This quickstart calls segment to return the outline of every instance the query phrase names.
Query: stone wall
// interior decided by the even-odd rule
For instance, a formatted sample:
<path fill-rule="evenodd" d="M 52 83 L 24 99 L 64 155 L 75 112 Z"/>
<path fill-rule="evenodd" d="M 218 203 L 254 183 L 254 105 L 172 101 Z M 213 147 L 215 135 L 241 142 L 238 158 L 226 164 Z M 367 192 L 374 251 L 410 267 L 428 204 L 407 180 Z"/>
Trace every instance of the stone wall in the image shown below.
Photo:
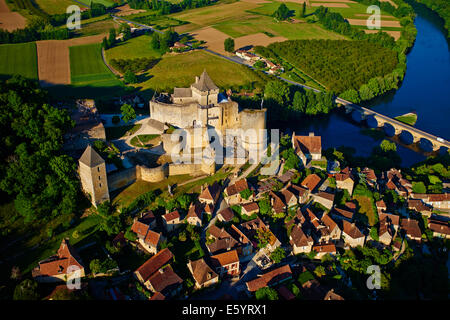
<path fill-rule="evenodd" d="M 124 170 L 108 175 L 108 184 L 109 190 L 110 192 L 118 189 L 124 187 L 133 183 L 137 180 L 136 167 L 133 167 L 128 169 Z"/>
<path fill-rule="evenodd" d="M 149 168 L 145 166 L 138 166 L 136 167 L 137 179 L 149 182 L 158 182 L 162 181 L 168 177 L 169 173 L 169 166 L 166 164 L 153 168 Z"/>

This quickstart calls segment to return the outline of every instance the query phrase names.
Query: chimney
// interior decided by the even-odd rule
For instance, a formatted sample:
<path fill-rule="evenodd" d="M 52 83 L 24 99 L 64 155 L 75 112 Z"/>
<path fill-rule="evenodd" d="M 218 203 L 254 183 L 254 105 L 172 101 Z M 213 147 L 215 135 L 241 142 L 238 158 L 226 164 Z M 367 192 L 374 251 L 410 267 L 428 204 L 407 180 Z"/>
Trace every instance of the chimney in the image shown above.
<path fill-rule="evenodd" d="M 309 136 L 312 137 L 310 136 L 314 136 L 314 132 L 309 132 Z"/>
<path fill-rule="evenodd" d="M 195 76 L 195 83 L 198 83 L 199 79 L 199 77 L 197 76 Z"/>

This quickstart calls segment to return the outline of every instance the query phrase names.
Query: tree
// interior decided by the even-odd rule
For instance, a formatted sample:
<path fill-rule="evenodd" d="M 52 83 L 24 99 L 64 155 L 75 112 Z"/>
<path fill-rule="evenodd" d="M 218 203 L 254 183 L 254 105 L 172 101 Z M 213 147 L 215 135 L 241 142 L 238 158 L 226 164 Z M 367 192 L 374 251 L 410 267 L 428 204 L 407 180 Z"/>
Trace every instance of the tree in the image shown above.
<path fill-rule="evenodd" d="M 264 96 L 266 99 L 270 99 L 274 101 L 280 105 L 283 105 L 289 102 L 289 88 L 286 83 L 279 80 L 273 80 L 268 82 L 267 81 L 264 92 Z"/>
<path fill-rule="evenodd" d="M 240 195 L 243 199 L 248 200 L 252 194 L 252 191 L 250 189 L 246 188 L 246 189 L 240 192 Z"/>
<path fill-rule="evenodd" d="M 28 279 L 27 279 L 23 281 L 18 285 L 17 285 L 14 291 L 13 299 L 16 300 L 37 300 L 39 299 L 39 295 L 37 291 L 37 289 L 38 285 L 36 281 Z"/>
<path fill-rule="evenodd" d="M 373 240 L 378 241 L 379 241 L 378 231 L 376 227 L 374 226 L 372 226 L 370 230 L 370 235 Z"/>
<path fill-rule="evenodd" d="M 100 272 L 102 268 L 101 263 L 99 259 L 93 259 L 90 263 L 89 265 L 90 271 L 94 274 L 100 273 Z"/>
<path fill-rule="evenodd" d="M 273 16 L 278 20 L 282 21 L 288 19 L 290 15 L 290 11 L 287 6 L 283 3 L 282 4 L 281 3 L 275 12 L 274 12 Z"/>
<path fill-rule="evenodd" d="M 130 70 L 127 70 L 124 75 L 124 79 L 126 83 L 128 83 L 133 84 L 138 82 L 138 80 L 136 74 Z"/>
<path fill-rule="evenodd" d="M 121 111 L 122 116 L 122 120 L 126 123 L 136 118 L 136 114 L 134 108 L 128 104 L 123 104 L 120 109 Z"/>
<path fill-rule="evenodd" d="M 126 23 L 122 23 L 120 28 L 120 32 L 123 33 L 123 40 L 125 41 L 131 38 L 131 29 L 130 25 Z"/>
<path fill-rule="evenodd" d="M 270 230 L 269 229 L 261 228 L 259 229 L 257 229 L 257 233 L 256 237 L 258 244 L 258 248 L 265 248 L 270 241 L 272 234 Z"/>
<path fill-rule="evenodd" d="M 414 193 L 422 194 L 426 193 L 426 189 L 427 191 L 425 184 L 421 181 L 417 182 L 412 182 L 412 188 Z"/>
<path fill-rule="evenodd" d="M 304 1 L 302 7 L 301 13 L 301 17 L 305 17 L 306 13 L 306 1 Z"/>
<path fill-rule="evenodd" d="M 270 256 L 271 259 L 276 263 L 278 263 L 286 257 L 286 253 L 281 247 L 277 247 L 272 253 Z"/>
<path fill-rule="evenodd" d="M 101 218 L 99 225 L 99 229 L 106 232 L 109 235 L 114 235 L 119 233 L 122 227 L 122 223 L 120 217 L 116 215 L 114 215 L 115 207 L 111 205 L 110 201 L 106 201 L 98 205 L 97 209 L 97 213 Z"/>
<path fill-rule="evenodd" d="M 314 271 L 314 273 L 315 273 L 317 277 L 321 277 L 325 275 L 326 273 L 324 266 L 320 265 L 319 266 L 318 265 Z"/>
<path fill-rule="evenodd" d="M 128 240 L 133 242 L 137 240 L 137 236 L 136 233 L 130 230 L 127 230 L 124 235 L 124 237 Z"/>
<path fill-rule="evenodd" d="M 278 300 L 278 294 L 275 289 L 267 287 L 264 287 L 259 289 L 255 292 L 255 296 L 257 300 Z"/>
<path fill-rule="evenodd" d="M 157 50 L 159 50 L 161 47 L 160 41 L 160 37 L 158 33 L 154 32 L 151 39 L 150 44 L 151 48 Z"/>
<path fill-rule="evenodd" d="M 383 152 L 393 151 L 397 151 L 396 145 L 394 142 L 390 142 L 390 141 L 385 139 L 380 143 L 380 147 Z"/>
<path fill-rule="evenodd" d="M 262 215 L 266 215 L 271 213 L 272 209 L 270 202 L 267 198 L 265 198 L 260 200 L 259 199 L 258 204 L 260 212 Z"/>
<path fill-rule="evenodd" d="M 306 110 L 307 103 L 306 96 L 303 91 L 297 90 L 294 95 L 292 106 L 292 108 L 294 111 L 304 113 Z"/>
<path fill-rule="evenodd" d="M 115 43 L 116 39 L 115 41 L 116 35 L 116 30 L 113 28 L 111 28 L 109 32 L 108 41 L 108 47 L 112 47 Z"/>
<path fill-rule="evenodd" d="M 357 91 L 353 89 L 349 89 L 349 90 L 344 91 L 340 96 L 342 99 L 347 100 L 354 103 L 359 103 L 360 101 L 361 100 Z"/>
<path fill-rule="evenodd" d="M 224 40 L 224 47 L 225 51 L 230 52 L 230 53 L 234 52 L 235 42 L 234 44 L 234 39 L 232 38 L 228 38 Z"/>

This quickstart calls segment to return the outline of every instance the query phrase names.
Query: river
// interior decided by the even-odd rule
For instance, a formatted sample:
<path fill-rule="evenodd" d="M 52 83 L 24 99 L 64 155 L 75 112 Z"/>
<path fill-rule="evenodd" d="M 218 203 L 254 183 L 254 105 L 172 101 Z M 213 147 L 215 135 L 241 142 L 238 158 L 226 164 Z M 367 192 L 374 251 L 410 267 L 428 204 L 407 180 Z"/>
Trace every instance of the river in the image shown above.
<path fill-rule="evenodd" d="M 449 44 L 446 38 L 442 22 L 434 12 L 422 6 L 414 6 L 417 14 L 415 21 L 417 32 L 417 37 L 413 47 L 407 56 L 407 69 L 404 80 L 399 89 L 370 102 L 370 107 L 383 114 L 393 117 L 414 111 L 418 116 L 416 127 L 425 131 L 450 140 L 450 59 Z M 269 124 L 270 127 L 279 127 L 287 131 L 293 131 L 297 134 L 307 134 L 311 131 L 318 135 L 322 136 L 322 150 L 343 145 L 355 148 L 357 155 L 366 156 L 370 155 L 373 147 L 379 145 L 380 141 L 362 133 L 363 127 L 359 125 L 341 111 L 336 111 L 325 117 L 310 119 L 282 125 Z M 420 152 L 416 152 L 398 143 L 397 149 L 402 161 L 402 166 L 409 166 L 425 159 L 427 154 Z"/>

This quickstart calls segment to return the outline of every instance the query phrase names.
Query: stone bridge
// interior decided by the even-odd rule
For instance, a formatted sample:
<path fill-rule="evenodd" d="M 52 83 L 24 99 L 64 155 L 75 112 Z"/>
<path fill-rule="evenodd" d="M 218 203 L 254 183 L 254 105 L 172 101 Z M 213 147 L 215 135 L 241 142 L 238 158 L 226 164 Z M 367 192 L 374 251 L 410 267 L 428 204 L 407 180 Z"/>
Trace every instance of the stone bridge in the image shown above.
<path fill-rule="evenodd" d="M 442 149 L 447 150 L 450 148 L 450 142 L 437 136 L 433 135 L 389 117 L 367 108 L 362 107 L 337 97 L 336 103 L 343 105 L 345 108 L 346 113 L 352 113 L 352 117 L 357 121 L 362 121 L 366 120 L 367 125 L 371 127 L 383 128 L 385 133 L 390 136 L 399 135 L 402 139 L 402 141 L 408 144 L 417 143 L 422 147 L 428 144 L 434 152 Z"/>

